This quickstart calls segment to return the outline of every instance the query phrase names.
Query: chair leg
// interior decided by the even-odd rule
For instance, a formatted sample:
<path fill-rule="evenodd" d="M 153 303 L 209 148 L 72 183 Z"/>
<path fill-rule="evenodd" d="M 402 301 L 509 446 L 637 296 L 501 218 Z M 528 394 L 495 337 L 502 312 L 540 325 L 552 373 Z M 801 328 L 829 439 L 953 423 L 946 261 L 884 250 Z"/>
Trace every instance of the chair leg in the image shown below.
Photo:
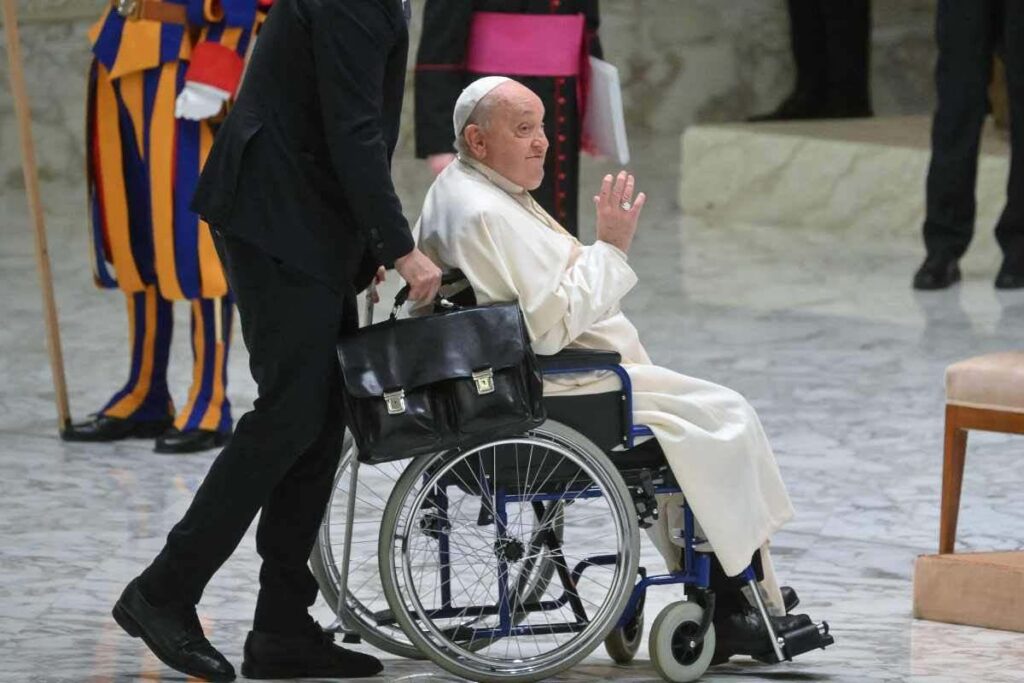
<path fill-rule="evenodd" d="M 945 428 L 944 463 L 943 467 L 939 554 L 954 553 L 967 443 L 967 430 L 960 427 L 957 418 L 955 406 L 947 406 Z"/>

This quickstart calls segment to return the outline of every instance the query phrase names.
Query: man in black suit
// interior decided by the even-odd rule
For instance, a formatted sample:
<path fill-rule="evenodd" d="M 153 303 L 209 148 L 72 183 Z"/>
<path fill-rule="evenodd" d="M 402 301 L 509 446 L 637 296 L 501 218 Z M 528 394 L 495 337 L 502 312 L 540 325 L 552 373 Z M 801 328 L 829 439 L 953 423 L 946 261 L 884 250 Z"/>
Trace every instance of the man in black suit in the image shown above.
<path fill-rule="evenodd" d="M 257 549 L 263 560 L 253 628 L 245 643 L 242 673 L 250 678 L 373 676 L 382 668 L 375 658 L 344 650 L 333 643 L 307 614 L 318 588 L 306 564 L 332 487 L 344 428 L 335 344 L 339 334 L 357 327 L 355 293 L 369 284 L 380 266 L 394 267 L 411 286 L 411 299 L 432 299 L 440 283 L 440 270 L 416 249 L 390 178 L 390 159 L 397 141 L 408 42 L 407 15 L 400 0 L 277 0 L 262 30 L 237 102 L 217 136 L 191 207 L 211 224 L 236 300 L 258 394 L 254 409 L 239 421 L 231 443 L 218 455 L 183 519 L 171 530 L 164 548 L 147 569 L 127 586 L 112 613 L 128 634 L 142 638 L 163 662 L 184 673 L 210 680 L 233 680 L 234 667 L 205 639 L 194 610 L 208 581 L 234 550 L 259 510 Z"/>

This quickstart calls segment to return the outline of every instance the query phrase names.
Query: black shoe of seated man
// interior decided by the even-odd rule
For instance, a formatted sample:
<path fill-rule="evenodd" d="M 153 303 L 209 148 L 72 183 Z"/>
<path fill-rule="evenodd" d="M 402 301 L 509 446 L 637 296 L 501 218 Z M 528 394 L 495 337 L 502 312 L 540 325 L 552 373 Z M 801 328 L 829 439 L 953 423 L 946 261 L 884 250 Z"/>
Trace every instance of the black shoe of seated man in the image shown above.
<path fill-rule="evenodd" d="M 208 681 L 232 681 L 236 678 L 234 668 L 221 653 L 216 650 L 204 636 L 194 606 L 179 603 L 157 606 L 150 604 L 141 593 L 137 579 L 130 582 L 115 605 L 112 613 L 116 622 L 131 636 L 141 638 L 155 655 L 166 665 L 182 673 Z"/>
<path fill-rule="evenodd" d="M 995 280 L 995 287 L 998 289 L 1017 289 L 1024 288 L 1024 258 L 1016 260 L 1005 259 L 999 271 Z"/>
<path fill-rule="evenodd" d="M 716 613 L 713 621 L 715 628 L 716 644 L 712 665 L 724 663 L 733 655 L 764 656 L 773 652 L 759 611 L 753 606 L 723 614 Z M 810 618 L 806 615 L 787 615 L 782 617 L 770 617 L 776 635 L 780 635 L 811 624 Z"/>
<path fill-rule="evenodd" d="M 154 438 L 165 432 L 172 423 L 170 416 L 166 420 L 152 421 L 140 421 L 111 417 L 100 414 L 95 416 L 89 420 L 72 425 L 61 433 L 61 438 L 66 441 L 81 442 L 108 442 L 132 438 Z"/>
<path fill-rule="evenodd" d="M 172 427 L 156 438 L 154 451 L 163 454 L 183 454 L 200 452 L 220 447 L 226 444 L 230 437 L 228 434 L 210 430 L 196 429 L 182 431 Z"/>
<path fill-rule="evenodd" d="M 782 595 L 784 608 L 787 614 L 789 613 L 799 605 L 800 600 L 796 592 L 792 587 L 786 586 L 781 586 L 780 591 Z"/>
<path fill-rule="evenodd" d="M 925 260 L 916 273 L 913 280 L 913 288 L 919 290 L 937 290 L 947 288 L 961 280 L 961 275 L 956 258 L 945 255 L 930 255 Z"/>
<path fill-rule="evenodd" d="M 786 586 L 781 586 L 780 591 L 782 595 L 784 607 L 787 615 L 800 604 L 800 600 L 796 592 L 792 587 Z M 712 664 L 717 665 L 729 660 L 730 655 L 722 653 L 718 659 L 713 659 Z"/>
<path fill-rule="evenodd" d="M 374 657 L 346 649 L 334 644 L 332 635 L 324 632 L 318 624 L 311 623 L 307 632 L 293 635 L 274 634 L 249 631 L 244 647 L 244 658 L 241 668 L 244 677 L 254 679 L 300 678 L 304 677 L 351 678 L 374 676 L 384 670 L 381 662 Z"/>

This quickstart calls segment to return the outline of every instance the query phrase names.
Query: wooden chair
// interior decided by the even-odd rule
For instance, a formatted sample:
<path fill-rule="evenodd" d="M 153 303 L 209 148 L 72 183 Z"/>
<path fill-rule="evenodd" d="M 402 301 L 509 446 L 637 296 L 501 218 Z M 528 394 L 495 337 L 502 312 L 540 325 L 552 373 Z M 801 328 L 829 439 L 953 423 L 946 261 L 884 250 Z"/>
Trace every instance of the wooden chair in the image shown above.
<path fill-rule="evenodd" d="M 1024 434 L 1024 352 L 1001 352 L 974 357 L 949 366 L 946 371 L 946 399 L 945 436 L 939 552 L 945 554 L 954 552 L 966 451 L 968 429 L 1003 433 Z"/>

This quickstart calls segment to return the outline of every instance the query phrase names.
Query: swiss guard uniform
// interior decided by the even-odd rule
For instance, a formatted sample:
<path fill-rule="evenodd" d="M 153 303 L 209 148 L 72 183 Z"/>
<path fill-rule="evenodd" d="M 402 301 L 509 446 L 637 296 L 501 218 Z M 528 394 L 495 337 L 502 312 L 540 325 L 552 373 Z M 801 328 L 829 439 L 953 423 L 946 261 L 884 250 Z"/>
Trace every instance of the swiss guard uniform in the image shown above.
<path fill-rule="evenodd" d="M 514 77 L 535 92 L 545 104 L 545 131 L 550 143 L 542 186 L 531 193 L 544 209 L 572 234 L 577 235 L 579 154 L 582 143 L 581 120 L 585 107 L 588 55 L 602 56 L 598 35 L 599 17 L 598 0 L 426 0 L 415 74 L 415 124 L 417 157 L 453 152 L 452 117 L 457 96 L 472 81 L 489 74 Z"/>
<path fill-rule="evenodd" d="M 115 0 L 89 32 L 94 58 L 90 69 L 87 108 L 87 163 L 94 277 L 98 287 L 122 289 L 127 299 L 131 362 L 129 379 L 91 421 L 73 426 L 66 439 L 104 441 L 130 437 L 157 437 L 158 452 L 191 452 L 221 445 L 233 429 L 226 375 L 233 310 L 226 279 L 206 223 L 188 208 L 199 174 L 213 141 L 216 118 L 238 88 L 252 34 L 266 13 L 256 0 Z M 191 301 L 191 341 L 194 359 L 192 381 L 186 405 L 176 416 L 166 379 L 172 330 L 172 301 Z"/>

